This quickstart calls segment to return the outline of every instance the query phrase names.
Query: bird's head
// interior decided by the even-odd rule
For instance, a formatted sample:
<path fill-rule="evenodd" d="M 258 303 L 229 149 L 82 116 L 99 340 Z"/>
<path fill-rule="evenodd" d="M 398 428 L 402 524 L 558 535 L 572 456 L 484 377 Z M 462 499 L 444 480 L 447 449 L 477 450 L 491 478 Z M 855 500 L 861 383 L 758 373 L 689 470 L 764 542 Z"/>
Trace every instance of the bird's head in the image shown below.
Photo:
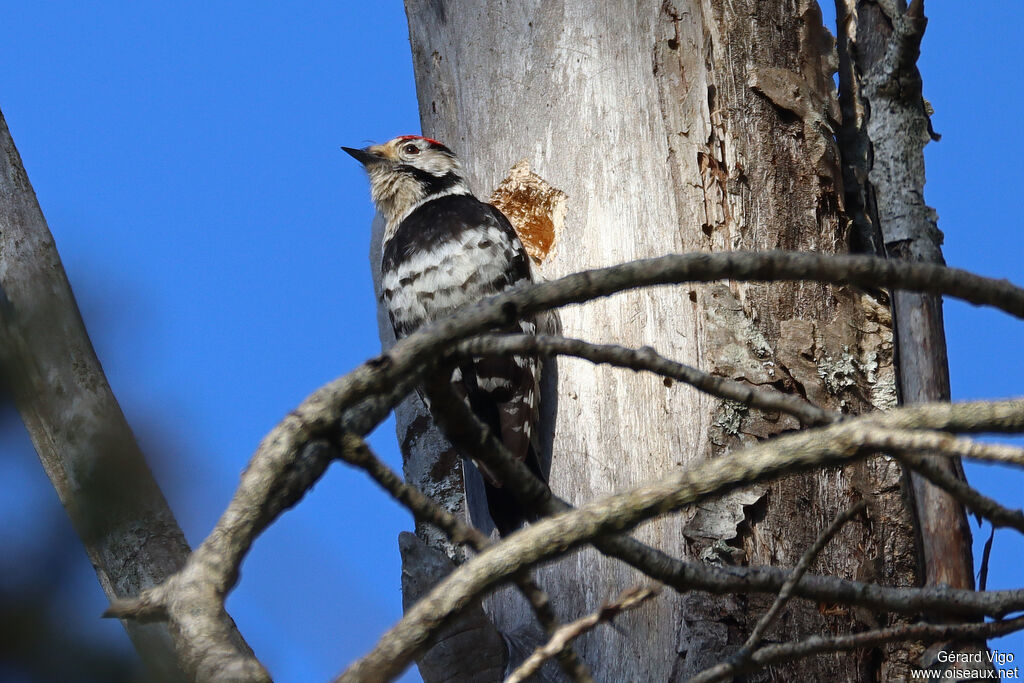
<path fill-rule="evenodd" d="M 423 201 L 446 195 L 469 193 L 461 163 L 451 150 L 437 141 L 419 136 L 407 135 L 395 138 L 383 144 L 360 149 L 342 147 L 343 150 L 362 163 L 369 176 L 372 200 L 389 223 L 397 223 Z"/>

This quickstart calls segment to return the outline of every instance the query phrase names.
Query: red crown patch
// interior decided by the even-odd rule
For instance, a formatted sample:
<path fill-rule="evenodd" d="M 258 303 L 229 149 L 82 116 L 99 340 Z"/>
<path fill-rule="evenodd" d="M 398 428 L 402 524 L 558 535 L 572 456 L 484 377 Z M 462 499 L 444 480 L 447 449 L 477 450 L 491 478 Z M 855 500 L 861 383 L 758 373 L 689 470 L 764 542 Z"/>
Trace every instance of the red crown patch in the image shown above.
<path fill-rule="evenodd" d="M 406 140 L 415 139 L 424 140 L 427 142 L 440 147 L 444 147 L 446 146 L 436 140 L 422 136 L 418 135 L 405 135 L 397 137 L 400 140 Z"/>

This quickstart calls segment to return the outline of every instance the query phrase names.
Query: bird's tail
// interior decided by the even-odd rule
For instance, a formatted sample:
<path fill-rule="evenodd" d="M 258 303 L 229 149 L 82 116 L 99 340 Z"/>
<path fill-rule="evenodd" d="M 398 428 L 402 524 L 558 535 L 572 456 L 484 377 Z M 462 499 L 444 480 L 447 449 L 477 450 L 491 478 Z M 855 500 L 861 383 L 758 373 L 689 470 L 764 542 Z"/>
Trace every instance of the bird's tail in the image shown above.
<path fill-rule="evenodd" d="M 488 510 L 495 527 L 501 537 L 505 537 L 522 527 L 526 522 L 535 522 L 540 517 L 536 512 L 522 505 L 514 494 L 510 492 L 507 486 L 499 486 L 492 484 L 488 477 L 483 476 Z M 533 474 L 547 487 L 547 479 L 542 470 L 540 459 L 532 443 L 528 450 L 525 463 Z"/>

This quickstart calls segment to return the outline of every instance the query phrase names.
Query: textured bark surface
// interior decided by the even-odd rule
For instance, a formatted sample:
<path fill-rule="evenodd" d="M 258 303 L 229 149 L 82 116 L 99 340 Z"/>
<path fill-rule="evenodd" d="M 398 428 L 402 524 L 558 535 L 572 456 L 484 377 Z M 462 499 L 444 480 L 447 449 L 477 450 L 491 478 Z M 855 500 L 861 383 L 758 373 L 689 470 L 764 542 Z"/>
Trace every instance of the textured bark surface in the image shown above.
<path fill-rule="evenodd" d="M 424 680 L 499 680 L 507 665 L 507 651 L 500 634 L 484 613 L 483 608 L 478 605 L 465 611 L 439 632 L 426 656 L 420 660 L 419 665 Z M 414 534 L 402 533 L 399 538 L 403 567 L 410 568 L 402 573 L 403 606 L 406 610 L 452 571 L 455 565 L 445 554 L 428 546 Z M 470 647 L 474 653 L 473 657 L 461 656 Z"/>
<path fill-rule="evenodd" d="M 783 248 L 827 252 L 845 252 L 848 241 L 838 160 L 830 129 L 837 108 L 832 83 L 832 45 L 814 2 L 626 2 L 433 0 L 406 3 L 424 133 L 443 141 L 463 157 L 478 195 L 486 196 L 514 163 L 525 157 L 533 170 L 568 196 L 564 226 L 540 270 L 547 276 L 679 251 Z M 561 311 L 564 333 L 594 341 L 644 346 L 726 377 L 803 394 L 824 406 L 854 413 L 895 404 L 890 316 L 887 307 L 862 291 L 807 283 L 767 285 L 725 283 L 630 293 Z M 554 428 L 550 485 L 573 503 L 634 485 L 797 426 L 792 419 L 747 410 L 650 377 L 564 359 L 559 364 Z M 744 492 L 640 527 L 636 536 L 674 555 L 716 563 L 793 565 L 834 515 L 856 499 L 870 500 L 870 525 L 851 524 L 822 555 L 812 571 L 900 586 L 916 583 L 912 526 L 902 504 L 901 473 L 893 461 L 880 460 Z M 766 597 L 725 598 L 664 592 L 652 602 L 581 639 L 577 649 L 601 681 L 680 680 L 738 647 L 771 601 Z M 543 569 L 539 576 L 563 620 L 578 618 L 642 579 L 634 571 L 586 550 Z M 911 652 L 901 644 L 879 651 L 817 658 L 764 674 L 777 680 L 891 680 L 904 676 Z M 793 603 L 765 637 L 774 640 L 858 629 L 886 620 L 868 612 Z M 454 510 L 462 505 L 446 455 L 405 448 L 408 472 L 431 473 L 430 486 L 438 486 Z M 509 592 L 500 592 L 486 605 L 500 630 L 509 634 L 532 620 L 526 607 Z M 404 447 L 426 444 L 426 424 L 400 415 L 399 435 Z"/>
<path fill-rule="evenodd" d="M 130 597 L 156 584 L 181 567 L 190 549 L 150 472 L 108 384 L 87 335 L 53 241 L 4 119 L 0 114 L 0 278 L 3 299 L 0 303 L 4 378 L 43 465 L 88 554 L 108 598 Z M 123 623 L 154 680 L 185 680 L 165 624 Z"/>
<path fill-rule="evenodd" d="M 843 150 L 848 172 L 846 188 L 850 212 L 859 229 L 861 247 L 892 258 L 942 264 L 941 239 L 934 210 L 924 203 L 925 168 L 923 150 L 932 135 L 922 93 L 922 82 L 916 63 L 925 21 L 918 2 L 913 11 L 900 15 L 897 5 L 854 0 L 839 0 L 836 4 L 840 25 L 841 87 L 843 91 Z M 915 403 L 949 399 L 950 391 L 941 296 L 897 291 L 892 298 L 897 333 L 898 383 L 901 403 Z M 920 476 L 912 476 L 912 495 L 921 538 L 920 545 L 925 582 L 929 585 L 947 584 L 959 588 L 974 588 L 971 533 L 962 505 Z M 931 458 L 933 465 L 964 479 L 958 460 Z"/>

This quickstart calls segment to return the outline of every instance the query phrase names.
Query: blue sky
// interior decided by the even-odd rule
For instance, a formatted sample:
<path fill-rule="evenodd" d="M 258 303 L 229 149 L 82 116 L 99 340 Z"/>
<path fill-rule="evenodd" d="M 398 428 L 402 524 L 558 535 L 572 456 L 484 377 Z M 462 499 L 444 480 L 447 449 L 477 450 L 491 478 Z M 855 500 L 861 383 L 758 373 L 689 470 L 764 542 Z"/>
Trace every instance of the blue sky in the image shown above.
<path fill-rule="evenodd" d="M 1024 143 L 1016 133 L 1021 105 L 1020 44 L 1018 35 L 1024 19 L 1024 7 L 1018 3 L 931 3 L 925 5 L 930 18 L 919 62 L 924 81 L 924 94 L 936 110 L 932 123 L 943 139 L 926 147 L 926 201 L 939 212 L 939 226 L 945 234 L 944 252 L 948 264 L 1024 284 L 1024 222 L 1012 197 L 1020 197 L 1024 174 L 1019 161 L 1024 153 Z M 953 399 L 961 400 L 1024 395 L 1024 322 L 955 301 L 947 301 L 944 307 Z M 1020 470 L 969 463 L 964 464 L 970 482 L 987 494 L 1016 509 L 1024 507 L 1024 474 Z M 1021 582 L 1020 564 L 1024 558 L 1024 538 L 1014 530 L 997 530 L 990 563 L 989 588 L 1020 588 Z M 1017 665 L 1024 656 L 1024 635 L 1017 633 L 989 644 L 993 648 L 1017 654 Z M 982 547 L 991 530 L 987 523 L 980 531 L 973 522 L 976 567 L 980 562 Z"/>
<path fill-rule="evenodd" d="M 263 434 L 310 392 L 378 351 L 367 251 L 372 213 L 362 170 L 338 149 L 420 130 L 404 13 L 400 3 L 154 3 L 9 3 L 4 12 L 5 38 L 0 45 L 0 104 L 21 153 L 108 376 L 191 543 L 201 541 L 230 497 L 243 467 Z M 411 526 L 411 518 L 360 475 L 334 466 L 301 505 L 289 512 L 256 543 L 228 608 L 263 661 L 280 681 L 325 680 L 366 649 L 400 614 L 398 532 Z M 929 145 L 927 201 L 938 209 L 948 263 L 1021 282 L 1021 220 L 1009 198 L 1021 192 L 1023 144 L 1015 132 L 1022 104 L 1016 68 L 1022 12 L 1017 3 L 932 3 L 921 64 L 941 143 Z M 18 576 L 46 558 L 34 537 L 42 525 L 70 538 L 64 514 L 16 420 L 6 416 L 0 462 L 0 547 L 15 548 L 0 559 L 0 576 Z M 951 302 L 946 307 L 954 397 L 960 399 L 1020 395 L 1024 386 L 1021 322 Z M 118 623 L 95 619 L 106 604 L 83 552 L 80 565 L 67 583 L 66 628 L 84 628 L 95 638 L 129 648 Z M 1024 502 L 1024 480 L 1017 471 L 968 466 L 974 484 L 1016 508 Z M 1011 587 L 1024 549 L 1019 535 L 997 532 L 990 587 Z M 400 467 L 392 423 L 377 430 L 370 442 L 393 466 Z M 1024 655 L 1024 640 L 1016 636 L 1001 646 Z"/>

